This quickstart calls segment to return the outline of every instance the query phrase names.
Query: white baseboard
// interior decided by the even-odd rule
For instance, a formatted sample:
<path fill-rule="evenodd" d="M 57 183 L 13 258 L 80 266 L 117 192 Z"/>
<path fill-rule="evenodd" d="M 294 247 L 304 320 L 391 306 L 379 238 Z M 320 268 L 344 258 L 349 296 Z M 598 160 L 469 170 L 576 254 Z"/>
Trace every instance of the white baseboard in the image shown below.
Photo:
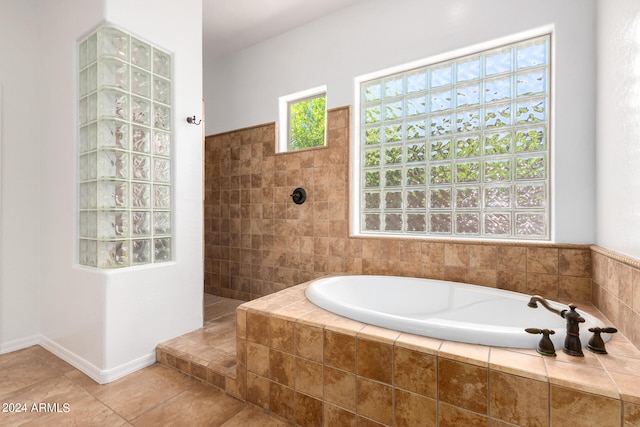
<path fill-rule="evenodd" d="M 61 346 L 57 343 L 44 336 L 40 336 L 39 345 L 84 373 L 95 381 L 101 384 L 106 383 L 101 381 L 100 369 L 94 365 L 92 363 Z"/>
<path fill-rule="evenodd" d="M 101 376 L 102 382 L 98 381 L 102 384 L 105 384 L 123 377 L 137 371 L 152 365 L 156 362 L 156 353 L 154 352 L 140 357 L 114 368 L 107 370 L 101 370 Z"/>
<path fill-rule="evenodd" d="M 34 335 L 32 336 L 15 340 L 4 343 L 0 343 L 0 354 L 8 353 L 19 350 L 36 345 L 40 344 L 40 335 Z"/>
<path fill-rule="evenodd" d="M 156 361 L 156 352 L 145 355 L 121 365 L 107 370 L 100 369 L 90 362 L 56 343 L 48 338 L 40 335 L 30 337 L 13 341 L 4 344 L 0 344 L 0 354 L 11 352 L 35 345 L 40 345 L 44 348 L 58 357 L 84 373 L 99 384 L 105 384 L 113 381 L 139 370 L 154 364 Z"/>

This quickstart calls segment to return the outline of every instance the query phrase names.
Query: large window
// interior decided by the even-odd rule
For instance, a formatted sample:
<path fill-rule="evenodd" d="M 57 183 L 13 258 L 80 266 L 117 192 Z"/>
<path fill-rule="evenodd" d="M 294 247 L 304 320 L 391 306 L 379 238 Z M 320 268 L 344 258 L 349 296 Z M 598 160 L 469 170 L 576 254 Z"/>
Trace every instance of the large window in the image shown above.
<path fill-rule="evenodd" d="M 360 109 L 358 169 L 360 196 L 358 221 L 360 234 L 386 234 L 468 238 L 548 239 L 550 234 L 549 195 L 549 141 L 550 35 L 514 43 L 360 82 Z"/>

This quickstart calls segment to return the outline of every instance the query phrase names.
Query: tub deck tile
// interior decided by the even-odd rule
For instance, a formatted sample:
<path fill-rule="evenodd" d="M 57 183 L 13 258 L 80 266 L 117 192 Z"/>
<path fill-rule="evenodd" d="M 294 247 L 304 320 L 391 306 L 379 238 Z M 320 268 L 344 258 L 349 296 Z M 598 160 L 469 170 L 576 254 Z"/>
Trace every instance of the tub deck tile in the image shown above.
<path fill-rule="evenodd" d="M 253 372 L 247 372 L 247 338 L 259 341 L 277 357 L 279 350 L 292 361 L 313 363 L 323 366 L 332 341 L 323 343 L 329 333 L 334 341 L 340 337 L 355 342 L 362 339 L 394 347 L 394 359 L 402 351 L 417 352 L 436 359 L 439 365 L 448 363 L 487 373 L 487 382 L 474 384 L 481 391 L 488 387 L 490 378 L 506 378 L 513 382 L 532 381 L 548 385 L 551 397 L 549 405 L 550 423 L 562 421 L 567 415 L 586 422 L 588 415 L 554 403 L 553 394 L 579 397 L 607 404 L 610 409 L 601 421 L 609 420 L 609 426 L 617 415 L 624 414 L 624 421 L 635 420 L 640 409 L 640 351 L 621 334 L 615 334 L 607 344 L 608 355 L 597 355 L 585 350 L 585 357 L 570 357 L 557 348 L 557 357 L 543 357 L 533 349 L 498 348 L 441 340 L 379 328 L 326 312 L 304 299 L 305 284 L 270 295 L 263 301 L 237 302 L 236 323 L 226 311 L 216 319 L 206 320 L 204 328 L 160 344 L 157 349 L 157 360 L 161 363 L 182 371 L 211 385 L 222 388 L 229 394 L 242 400 L 249 398 L 261 407 L 273 406 L 273 414 L 290 422 L 329 422 L 335 419 L 349 419 L 381 425 L 399 425 L 417 415 L 406 409 L 432 398 L 399 381 L 401 377 L 394 376 L 390 383 L 360 375 L 354 368 L 341 365 L 323 368 L 308 379 L 316 378 L 318 387 L 327 387 L 331 402 L 322 401 L 321 388 L 310 390 L 297 390 L 283 383 L 282 379 L 252 365 Z M 485 415 L 484 406 L 476 408 L 470 405 L 473 399 L 465 400 L 458 408 L 452 400 L 437 400 L 441 390 L 432 390 L 438 410 L 438 421 L 445 424 L 452 419 L 473 419 L 482 424 L 501 425 L 516 422 L 510 418 L 514 412 L 505 407 L 503 413 L 490 411 Z M 343 405 L 336 396 L 343 392 L 345 377 L 356 384 L 357 393 L 377 391 L 368 397 L 356 393 L 356 398 L 363 406 Z M 286 338 L 275 330 L 270 321 L 289 323 L 295 348 L 275 348 Z M 608 324 L 608 320 L 594 307 L 583 302 L 581 309 L 595 315 Z M 500 404 L 509 404 L 510 393 L 503 393 Z M 288 392 L 273 396 L 265 394 L 270 390 Z M 388 407 L 388 396 L 395 396 L 392 407 Z M 448 381 L 438 381 L 437 387 L 447 386 Z M 209 302 L 219 302 L 217 298 L 209 298 Z M 226 310 L 230 304 L 219 304 Z M 235 335 L 236 349 L 231 345 Z M 209 308 L 205 313 L 218 313 Z M 442 372 L 432 373 L 439 377 Z M 265 331 L 263 323 L 269 325 Z"/>
<path fill-rule="evenodd" d="M 633 358 L 640 358 L 639 350 L 627 339 L 620 335 L 616 334 L 612 336 L 610 341 L 606 343 L 606 348 L 609 355 L 630 357 Z"/>
<path fill-rule="evenodd" d="M 548 375 L 544 361 L 536 355 L 527 355 L 495 347 L 490 348 L 490 367 L 492 370 L 511 374 L 544 382 L 548 382 Z"/>
<path fill-rule="evenodd" d="M 382 343 L 393 345 L 401 333 L 397 331 L 384 328 L 372 325 L 365 325 L 357 334 L 357 338 L 369 339 L 367 340 L 376 341 Z"/>
<path fill-rule="evenodd" d="M 302 307 L 293 304 L 282 306 L 277 308 L 272 311 L 271 314 L 280 318 L 284 320 L 296 321 L 302 316 L 308 313 L 314 309 L 307 306 Z"/>
<path fill-rule="evenodd" d="M 341 316 L 335 314 L 322 309 L 316 307 L 316 308 L 312 310 L 302 314 L 297 320 L 297 322 L 306 324 L 310 326 L 323 327 L 327 324 L 338 320 Z"/>
<path fill-rule="evenodd" d="M 443 342 L 443 340 L 406 333 L 401 333 L 397 339 L 395 345 L 399 347 L 422 352 L 433 355 L 437 355 Z"/>
<path fill-rule="evenodd" d="M 638 376 L 615 372 L 610 372 L 611 377 L 615 383 L 621 396 L 623 401 L 636 404 L 640 404 L 640 379 Z"/>
<path fill-rule="evenodd" d="M 596 355 L 597 358 L 609 372 L 617 372 L 632 375 L 640 375 L 640 359 L 639 358 L 616 355 L 611 353 L 606 355 Z M 640 376 L 638 378 L 640 381 Z"/>
<path fill-rule="evenodd" d="M 329 323 L 325 325 L 325 329 L 331 331 L 354 336 L 367 325 L 361 322 L 339 316 L 339 317 Z"/>
<path fill-rule="evenodd" d="M 481 345 L 456 342 L 443 340 L 442 344 L 439 351 L 439 356 L 449 359 L 458 361 L 482 367 L 489 367 L 489 361 L 490 347 Z"/>
<path fill-rule="evenodd" d="M 584 392 L 591 393 L 613 398 L 619 397 L 616 385 L 613 382 L 607 372 L 603 369 L 571 363 L 552 360 L 554 358 L 545 358 L 545 362 L 549 376 L 549 383 Z"/>
<path fill-rule="evenodd" d="M 551 362 L 559 362 L 570 363 L 576 365 L 584 366 L 599 369 L 604 368 L 594 353 L 591 352 L 584 349 L 584 357 L 577 357 L 569 355 L 563 352 L 562 348 L 556 348 L 556 357 L 552 358 Z"/>

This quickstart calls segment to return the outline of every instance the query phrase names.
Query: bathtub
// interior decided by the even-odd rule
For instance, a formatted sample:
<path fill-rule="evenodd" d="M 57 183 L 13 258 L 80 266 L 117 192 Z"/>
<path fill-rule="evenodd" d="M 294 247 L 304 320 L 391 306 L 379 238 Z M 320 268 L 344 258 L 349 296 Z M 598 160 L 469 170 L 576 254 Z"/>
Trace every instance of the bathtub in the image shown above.
<path fill-rule="evenodd" d="M 355 275 L 326 277 L 312 281 L 306 290 L 306 296 L 314 304 L 328 311 L 365 323 L 409 333 L 453 341 L 502 347 L 523 348 L 536 348 L 542 336 L 525 333 L 525 328 L 553 329 L 556 333 L 550 336 L 557 351 L 563 349 L 566 329 L 566 320 L 539 305 L 537 309 L 528 307 L 529 295 L 481 286 L 436 280 L 403 277 Z M 591 335 L 589 328 L 604 325 L 599 319 L 580 310 L 578 306 L 578 311 L 585 319 L 585 323 L 580 324 L 581 345 L 586 346 Z M 554 308 L 567 309 L 567 305 L 549 301 Z M 602 335 L 605 342 L 610 338 L 607 333 Z"/>

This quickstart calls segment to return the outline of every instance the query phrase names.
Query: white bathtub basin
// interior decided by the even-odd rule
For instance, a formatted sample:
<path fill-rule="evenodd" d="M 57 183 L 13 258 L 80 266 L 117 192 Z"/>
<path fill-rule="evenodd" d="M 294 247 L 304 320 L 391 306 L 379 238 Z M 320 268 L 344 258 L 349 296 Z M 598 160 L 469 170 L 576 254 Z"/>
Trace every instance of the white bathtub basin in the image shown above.
<path fill-rule="evenodd" d="M 526 333 L 525 328 L 553 329 L 555 333 L 551 337 L 558 352 L 564 345 L 566 321 L 558 315 L 550 312 L 543 307 L 531 308 L 527 306 L 530 296 L 514 292 L 461 283 L 404 277 L 355 275 L 330 277 L 315 280 L 307 287 L 306 296 L 311 302 L 329 311 L 361 322 L 396 330 L 441 339 L 492 346 L 522 348 L 536 348 L 542 336 Z M 578 312 L 587 320 L 580 324 L 581 345 L 586 346 L 591 335 L 588 328 L 605 325 L 598 319 L 581 311 L 578 303 Z M 567 309 L 566 305 L 549 301 L 552 306 L 562 310 Z M 605 341 L 609 339 L 608 334 L 602 334 Z"/>

